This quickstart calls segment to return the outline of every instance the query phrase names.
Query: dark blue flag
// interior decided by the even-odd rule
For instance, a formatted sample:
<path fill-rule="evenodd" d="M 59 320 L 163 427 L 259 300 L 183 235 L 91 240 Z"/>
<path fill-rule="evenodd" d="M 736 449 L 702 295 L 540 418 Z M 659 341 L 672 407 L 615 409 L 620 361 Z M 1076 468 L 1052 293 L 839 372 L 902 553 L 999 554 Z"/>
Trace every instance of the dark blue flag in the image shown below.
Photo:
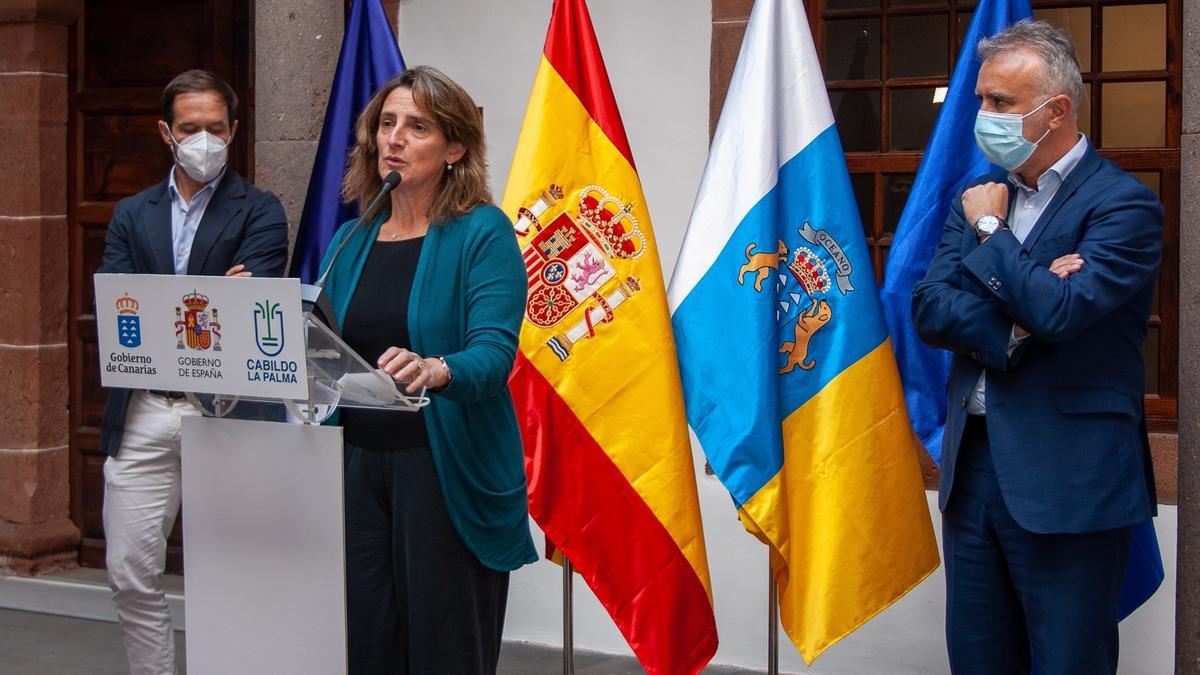
<path fill-rule="evenodd" d="M 319 267 L 329 242 L 340 224 L 359 215 L 357 205 L 343 203 L 340 196 L 347 155 L 354 143 L 354 126 L 358 115 L 378 88 L 405 69 L 404 62 L 385 12 L 379 0 L 356 0 L 352 5 L 345 32 L 293 253 L 290 274 L 301 278 L 304 283 L 313 283 L 319 275 Z"/>
<path fill-rule="evenodd" d="M 952 354 L 926 345 L 920 339 L 911 318 L 912 289 L 923 278 L 940 239 L 952 199 L 969 180 L 995 170 L 980 153 L 974 139 L 974 123 L 979 104 L 974 92 L 980 66 L 976 48 L 980 39 L 997 34 L 1015 22 L 1032 16 L 1029 0 L 982 0 L 978 5 L 964 39 L 941 110 L 895 233 L 880 295 L 898 364 L 913 429 L 935 462 L 939 463 L 947 408 L 946 391 Z M 1129 561 L 1119 607 L 1119 618 L 1123 619 L 1152 596 L 1165 577 L 1153 522 L 1149 521 L 1134 527 Z"/>
<path fill-rule="evenodd" d="M 887 263 L 881 297 L 905 392 L 906 403 L 914 430 L 935 462 L 939 461 L 947 407 L 945 390 L 952 358 L 949 352 L 924 345 L 918 336 L 911 317 L 912 289 L 923 278 L 940 239 L 953 197 L 971 179 L 989 172 L 992 168 L 976 146 L 973 129 L 979 104 L 974 91 L 981 63 L 977 55 L 977 44 L 981 38 L 993 36 L 1015 22 L 1032 15 L 1029 0 L 983 0 L 978 6 L 965 36 L 940 113 L 894 236 Z"/>

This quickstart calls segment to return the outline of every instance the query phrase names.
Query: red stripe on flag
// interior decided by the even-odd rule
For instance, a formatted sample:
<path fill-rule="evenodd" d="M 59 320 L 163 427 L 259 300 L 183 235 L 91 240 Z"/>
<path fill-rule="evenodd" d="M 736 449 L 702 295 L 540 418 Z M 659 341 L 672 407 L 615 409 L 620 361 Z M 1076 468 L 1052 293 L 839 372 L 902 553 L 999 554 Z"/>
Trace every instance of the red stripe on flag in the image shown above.
<path fill-rule="evenodd" d="M 670 534 L 554 389 L 522 352 L 518 354 L 510 385 L 522 426 L 529 488 L 530 513 L 550 540 L 568 557 L 606 609 L 648 673 L 696 673 L 716 654 L 717 638 L 713 610 L 704 586 Z"/>
<path fill-rule="evenodd" d="M 588 11 L 585 0 L 556 0 L 544 49 L 545 57 L 579 99 L 588 113 L 632 167 L 636 168 Z"/>

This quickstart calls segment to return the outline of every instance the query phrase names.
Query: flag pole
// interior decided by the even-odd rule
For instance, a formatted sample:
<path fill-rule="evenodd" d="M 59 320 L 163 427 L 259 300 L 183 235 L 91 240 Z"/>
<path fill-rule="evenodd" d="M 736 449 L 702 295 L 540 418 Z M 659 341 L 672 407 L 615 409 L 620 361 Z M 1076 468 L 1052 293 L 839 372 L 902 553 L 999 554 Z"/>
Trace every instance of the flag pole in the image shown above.
<path fill-rule="evenodd" d="M 779 652 L 778 639 L 779 621 L 778 612 L 778 586 L 770 566 L 770 560 L 768 560 L 768 640 L 767 671 L 768 675 L 778 675 L 778 658 Z"/>
<path fill-rule="evenodd" d="M 573 567 L 569 559 L 564 554 L 562 566 L 563 570 L 563 675 L 573 675 L 574 671 L 573 660 Z"/>

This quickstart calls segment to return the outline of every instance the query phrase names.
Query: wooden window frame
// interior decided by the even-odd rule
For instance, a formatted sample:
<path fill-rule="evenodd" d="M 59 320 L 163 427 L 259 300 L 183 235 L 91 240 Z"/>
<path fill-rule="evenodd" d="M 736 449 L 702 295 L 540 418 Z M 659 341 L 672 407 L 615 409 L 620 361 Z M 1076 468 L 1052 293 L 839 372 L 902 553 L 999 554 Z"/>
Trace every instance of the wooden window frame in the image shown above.
<path fill-rule="evenodd" d="M 1179 329 L 1179 289 L 1180 151 L 1182 124 L 1182 0 L 1166 0 L 1166 67 L 1158 70 L 1102 72 L 1103 7 L 1160 4 L 1159 0 L 1030 0 L 1034 11 L 1041 9 L 1091 8 L 1091 70 L 1082 74 L 1084 85 L 1090 85 L 1090 139 L 1100 150 L 1100 154 L 1127 171 L 1159 171 L 1159 191 L 1166 213 L 1164 232 L 1164 255 L 1160 272 L 1158 313 L 1151 316 L 1147 326 L 1158 329 L 1158 393 L 1145 396 L 1148 428 L 1151 432 L 1177 433 Z M 889 8 L 890 0 L 882 0 L 876 8 L 825 10 L 825 0 L 809 4 L 808 13 L 822 70 L 825 66 L 825 20 L 860 18 L 880 20 L 880 78 L 875 80 L 826 80 L 828 92 L 861 90 L 880 91 L 880 151 L 846 152 L 845 157 L 850 173 L 873 175 L 873 213 L 863 215 L 877 280 L 881 282 L 885 258 L 893 240 L 884 223 L 886 173 L 916 173 L 923 153 L 910 151 L 891 152 L 890 147 L 890 92 L 895 89 L 947 87 L 960 47 L 957 17 L 973 11 L 978 3 L 971 0 L 950 0 Z M 1165 81 L 1165 139 L 1163 148 L 1135 148 L 1103 149 L 1101 114 L 1103 107 L 1103 84 L 1144 81 Z M 946 77 L 888 78 L 890 23 L 892 17 L 939 14 L 948 16 L 948 69 Z"/>

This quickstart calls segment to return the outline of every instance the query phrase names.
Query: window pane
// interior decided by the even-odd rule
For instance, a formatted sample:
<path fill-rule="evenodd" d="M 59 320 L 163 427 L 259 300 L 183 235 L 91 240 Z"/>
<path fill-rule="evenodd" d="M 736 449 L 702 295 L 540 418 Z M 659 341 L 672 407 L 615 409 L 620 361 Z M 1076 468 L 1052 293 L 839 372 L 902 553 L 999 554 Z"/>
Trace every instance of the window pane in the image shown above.
<path fill-rule="evenodd" d="M 1152 191 L 1161 199 L 1160 185 L 1161 179 L 1160 173 L 1156 171 L 1149 171 L 1145 172 L 1130 172 L 1140 180 Z"/>
<path fill-rule="evenodd" d="M 901 215 L 911 190 L 916 174 L 908 173 L 884 175 L 884 232 L 894 234 Z"/>
<path fill-rule="evenodd" d="M 948 72 L 948 16 L 944 14 L 932 15 L 896 17 L 889 20 L 889 78 L 946 76 Z"/>
<path fill-rule="evenodd" d="M 1101 112 L 1102 146 L 1106 148 L 1135 147 L 1165 147 L 1165 82 L 1135 82 L 1131 83 L 1111 83 L 1102 85 L 1102 107 Z"/>
<path fill-rule="evenodd" d="M 1150 327 L 1147 331 L 1146 339 L 1143 345 L 1143 353 L 1145 364 L 1145 386 L 1147 394 L 1159 394 L 1159 380 L 1158 376 L 1159 362 L 1159 327 Z"/>
<path fill-rule="evenodd" d="M 880 92 L 876 90 L 830 91 L 830 101 L 838 127 L 844 151 L 848 152 L 863 151 L 878 151 L 880 147 Z"/>
<path fill-rule="evenodd" d="M 850 174 L 851 182 L 864 231 L 868 238 L 873 238 L 874 198 L 874 174 Z"/>
<path fill-rule="evenodd" d="M 1077 115 L 1077 124 L 1080 131 L 1090 138 L 1092 136 L 1091 119 L 1091 84 L 1084 84 Z"/>
<path fill-rule="evenodd" d="M 1105 7 L 1102 12 L 1102 62 L 1104 71 L 1159 70 L 1166 68 L 1166 6 L 1161 4 Z"/>
<path fill-rule="evenodd" d="M 973 11 L 960 11 L 956 13 L 956 31 L 955 54 L 961 53 L 962 45 L 971 22 L 973 18 Z"/>
<path fill-rule="evenodd" d="M 1034 18 L 1045 21 L 1058 28 L 1067 31 L 1071 36 L 1076 46 L 1076 55 L 1081 71 L 1085 73 L 1091 71 L 1091 8 L 1083 7 L 1081 8 L 1065 8 L 1039 9 L 1034 11 Z"/>
<path fill-rule="evenodd" d="M 865 79 L 876 80 L 880 78 L 880 49 L 881 37 L 880 20 L 876 18 L 826 21 L 826 80 L 860 80 Z"/>
<path fill-rule="evenodd" d="M 880 6 L 880 0 L 827 0 L 825 7 L 830 10 L 839 9 L 874 8 Z"/>
<path fill-rule="evenodd" d="M 891 150 L 923 150 L 936 120 L 940 105 L 934 102 L 935 88 L 891 90 L 890 109 Z"/>

